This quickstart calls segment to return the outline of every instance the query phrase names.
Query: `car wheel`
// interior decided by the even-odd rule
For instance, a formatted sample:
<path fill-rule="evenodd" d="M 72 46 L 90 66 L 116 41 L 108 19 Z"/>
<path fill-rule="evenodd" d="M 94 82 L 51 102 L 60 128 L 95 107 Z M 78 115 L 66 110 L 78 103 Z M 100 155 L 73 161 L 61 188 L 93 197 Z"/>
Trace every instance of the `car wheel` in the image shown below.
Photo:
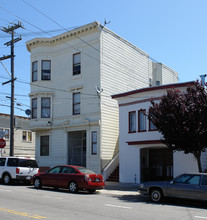
<path fill-rule="evenodd" d="M 72 181 L 69 185 L 69 191 L 73 193 L 79 192 L 78 191 L 78 187 L 77 183 L 73 181 L 73 183 Z"/>
<path fill-rule="evenodd" d="M 162 200 L 163 196 L 163 194 L 161 190 L 159 189 L 152 189 L 150 193 L 150 197 L 153 202 L 160 202 Z"/>
<path fill-rule="evenodd" d="M 3 178 L 3 182 L 4 184 L 9 185 L 11 182 L 11 178 L 9 174 L 4 174 Z"/>
<path fill-rule="evenodd" d="M 94 189 L 88 189 L 88 192 L 91 194 L 96 192 L 96 190 Z"/>
<path fill-rule="evenodd" d="M 42 184 L 40 178 L 35 178 L 34 183 L 34 187 L 37 189 L 41 189 L 42 188 Z"/>

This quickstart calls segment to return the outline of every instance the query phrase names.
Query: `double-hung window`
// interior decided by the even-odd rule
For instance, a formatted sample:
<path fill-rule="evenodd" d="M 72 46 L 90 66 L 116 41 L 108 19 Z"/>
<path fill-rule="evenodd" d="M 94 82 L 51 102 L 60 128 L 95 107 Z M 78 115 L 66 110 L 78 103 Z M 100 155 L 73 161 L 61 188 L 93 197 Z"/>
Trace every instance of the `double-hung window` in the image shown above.
<path fill-rule="evenodd" d="M 80 114 L 80 93 L 73 93 L 73 115 L 76 115 Z"/>
<path fill-rule="evenodd" d="M 149 111 L 149 130 L 152 131 L 157 130 L 156 126 L 154 125 L 151 119 L 152 115 L 152 111 L 150 109 Z"/>
<path fill-rule="evenodd" d="M 49 156 L 49 135 L 44 135 L 46 136 L 41 136 L 40 139 L 40 156 Z"/>
<path fill-rule="evenodd" d="M 137 132 L 136 131 L 136 111 L 131 111 L 133 112 L 129 112 L 129 133 Z"/>
<path fill-rule="evenodd" d="M 146 131 L 146 110 L 142 109 L 138 111 L 138 131 L 141 132 Z"/>
<path fill-rule="evenodd" d="M 92 146 L 92 155 L 96 155 L 97 153 L 97 131 L 93 131 L 92 134 L 92 139 L 91 137 L 92 140 L 92 144 L 91 142 Z"/>
<path fill-rule="evenodd" d="M 34 82 L 38 80 L 38 62 L 36 61 L 34 62 L 32 62 L 32 82 Z"/>
<path fill-rule="evenodd" d="M 35 99 L 32 99 L 32 116 L 33 120 L 35 118 L 37 118 L 37 98 L 33 98 Z"/>
<path fill-rule="evenodd" d="M 81 53 L 75 53 L 77 54 L 73 54 L 73 75 L 77 75 L 81 73 Z"/>
<path fill-rule="evenodd" d="M 50 118 L 50 109 L 51 103 L 49 102 L 51 102 L 50 98 L 46 97 L 45 98 L 41 98 L 41 118 Z"/>
<path fill-rule="evenodd" d="M 51 78 L 51 61 L 49 60 L 42 60 L 42 74 L 41 79 L 44 80 L 50 80 Z"/>

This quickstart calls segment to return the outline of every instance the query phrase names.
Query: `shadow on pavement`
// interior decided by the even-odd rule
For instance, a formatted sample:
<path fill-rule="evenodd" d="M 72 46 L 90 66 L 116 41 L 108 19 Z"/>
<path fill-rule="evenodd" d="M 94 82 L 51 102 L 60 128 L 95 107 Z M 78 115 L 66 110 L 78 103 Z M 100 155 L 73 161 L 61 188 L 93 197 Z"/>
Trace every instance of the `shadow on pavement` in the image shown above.
<path fill-rule="evenodd" d="M 163 202 L 159 203 L 153 203 L 150 199 L 150 198 L 146 196 L 134 195 L 113 195 L 113 197 L 126 202 L 133 203 L 142 203 L 158 205 L 163 206 L 176 206 L 181 207 L 192 208 L 207 209 L 207 203 L 203 201 L 197 201 L 181 199 L 167 198 L 164 199 Z"/>

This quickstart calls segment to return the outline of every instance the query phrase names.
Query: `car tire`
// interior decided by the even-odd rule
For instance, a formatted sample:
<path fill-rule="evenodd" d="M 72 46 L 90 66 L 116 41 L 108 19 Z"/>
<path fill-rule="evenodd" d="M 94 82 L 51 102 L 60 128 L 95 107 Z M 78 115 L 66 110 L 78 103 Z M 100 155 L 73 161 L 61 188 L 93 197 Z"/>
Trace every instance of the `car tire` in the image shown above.
<path fill-rule="evenodd" d="M 97 191 L 94 189 L 88 189 L 88 192 L 91 194 L 95 193 Z"/>
<path fill-rule="evenodd" d="M 152 189 L 150 192 L 150 197 L 153 202 L 160 202 L 163 198 L 163 194 L 161 190 L 159 189 Z"/>
<path fill-rule="evenodd" d="M 69 183 L 69 190 L 71 193 L 75 193 L 78 192 L 78 186 L 76 182 L 73 181 Z"/>
<path fill-rule="evenodd" d="M 2 180 L 3 178 L 3 182 L 5 185 L 9 185 L 10 184 L 12 179 L 11 180 L 11 176 L 7 173 L 8 174 L 4 174 Z"/>
<path fill-rule="evenodd" d="M 35 178 L 34 181 L 34 187 L 37 189 L 41 189 L 42 187 L 41 179 L 39 178 Z"/>

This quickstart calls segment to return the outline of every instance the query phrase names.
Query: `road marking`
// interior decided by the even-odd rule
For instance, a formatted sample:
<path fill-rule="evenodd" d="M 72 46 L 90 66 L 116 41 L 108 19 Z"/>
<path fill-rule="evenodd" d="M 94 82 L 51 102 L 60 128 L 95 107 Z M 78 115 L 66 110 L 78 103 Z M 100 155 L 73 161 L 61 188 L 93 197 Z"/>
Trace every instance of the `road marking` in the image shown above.
<path fill-rule="evenodd" d="M 113 207 L 118 208 L 128 209 L 132 209 L 132 207 L 122 206 L 115 205 L 109 204 L 105 204 L 105 206 Z"/>
<path fill-rule="evenodd" d="M 196 218 L 203 219 L 207 219 L 207 217 L 197 216 L 194 217 Z"/>
<path fill-rule="evenodd" d="M 108 190 L 105 189 L 98 191 L 103 194 L 107 194 L 120 195 L 139 195 L 139 193 L 134 191 L 127 191 L 113 190 Z"/>
<path fill-rule="evenodd" d="M 28 217 L 36 219 L 44 219 L 47 218 L 42 216 L 36 215 L 31 215 L 31 214 L 18 211 L 9 209 L 1 208 L 0 207 L 0 211 L 2 211 L 14 214 Z"/>
<path fill-rule="evenodd" d="M 49 198 L 57 199 L 61 199 L 63 198 L 50 196 L 45 195 L 44 197 Z"/>

